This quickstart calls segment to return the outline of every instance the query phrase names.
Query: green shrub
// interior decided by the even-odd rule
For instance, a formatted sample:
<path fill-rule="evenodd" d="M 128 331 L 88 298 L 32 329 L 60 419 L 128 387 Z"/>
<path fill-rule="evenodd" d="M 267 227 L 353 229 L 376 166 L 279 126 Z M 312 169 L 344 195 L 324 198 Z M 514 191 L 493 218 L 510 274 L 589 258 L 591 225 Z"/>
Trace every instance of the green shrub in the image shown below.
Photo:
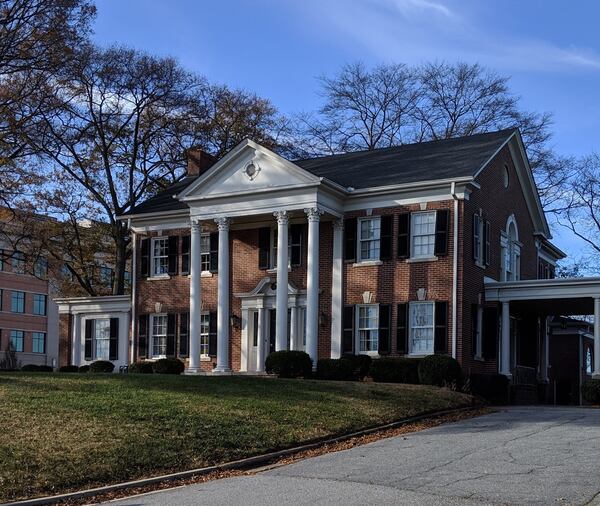
<path fill-rule="evenodd" d="M 170 374 L 179 375 L 184 371 L 185 367 L 184 363 L 180 360 L 175 358 L 164 358 L 160 359 L 153 363 L 153 372 L 157 374 Z"/>
<path fill-rule="evenodd" d="M 350 381 L 355 379 L 353 363 L 344 357 L 339 359 L 320 359 L 317 363 L 317 371 L 316 376 L 318 379 L 325 380 Z"/>
<path fill-rule="evenodd" d="M 310 377 L 312 370 L 312 361 L 307 353 L 300 351 L 295 351 L 278 351 L 270 354 L 265 361 L 265 368 L 267 373 L 272 373 L 283 378 Z"/>
<path fill-rule="evenodd" d="M 73 373 L 78 372 L 78 367 L 73 365 L 66 365 L 68 366 L 63 366 L 59 368 L 59 372 L 66 373 Z"/>
<path fill-rule="evenodd" d="M 78 368 L 78 372 L 81 373 L 88 373 L 90 370 L 90 366 L 88 365 L 83 365 Z"/>
<path fill-rule="evenodd" d="M 89 371 L 93 373 L 112 373 L 114 369 L 114 363 L 104 360 L 97 360 L 99 361 L 92 362 L 89 367 Z"/>
<path fill-rule="evenodd" d="M 22 366 L 20 370 L 24 372 L 39 372 L 39 366 L 35 364 L 26 364 Z"/>
<path fill-rule="evenodd" d="M 373 361 L 370 370 L 370 375 L 374 381 L 379 382 L 419 384 L 418 366 L 421 359 L 400 357 L 398 358 L 380 358 Z"/>
<path fill-rule="evenodd" d="M 589 403 L 596 405 L 600 404 L 600 379 L 590 379 L 585 382 L 582 386 L 582 395 L 584 400 Z"/>
<path fill-rule="evenodd" d="M 371 356 L 363 354 L 359 354 L 355 355 L 343 355 L 342 358 L 350 361 L 352 365 L 353 372 L 353 376 L 355 380 L 361 380 L 369 375 L 371 366 L 373 362 Z"/>
<path fill-rule="evenodd" d="M 38 367 L 38 371 L 41 372 L 53 372 L 53 370 L 52 366 L 46 365 L 39 365 Z"/>
<path fill-rule="evenodd" d="M 462 377 L 462 370 L 457 360 L 447 355 L 429 355 L 421 360 L 418 366 L 419 383 L 427 385 L 446 386 L 459 384 Z"/>
<path fill-rule="evenodd" d="M 507 376 L 500 374 L 471 374 L 467 379 L 469 385 L 465 385 L 467 391 L 486 400 L 490 403 L 496 405 L 505 405 L 509 403 L 509 380 Z"/>
<path fill-rule="evenodd" d="M 139 374 L 151 374 L 155 371 L 153 369 L 153 365 L 151 362 L 139 361 L 141 362 L 136 362 L 129 365 L 128 369 L 128 373 Z"/>

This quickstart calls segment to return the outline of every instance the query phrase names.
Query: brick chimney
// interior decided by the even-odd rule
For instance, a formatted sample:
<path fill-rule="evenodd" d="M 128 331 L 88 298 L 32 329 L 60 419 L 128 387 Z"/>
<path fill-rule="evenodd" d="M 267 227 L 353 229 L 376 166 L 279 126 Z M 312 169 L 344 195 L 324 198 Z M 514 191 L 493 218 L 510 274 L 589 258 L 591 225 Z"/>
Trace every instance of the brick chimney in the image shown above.
<path fill-rule="evenodd" d="M 216 158 L 200 148 L 191 148 L 187 150 L 187 176 L 197 176 L 202 174 L 205 172 L 216 162 Z"/>

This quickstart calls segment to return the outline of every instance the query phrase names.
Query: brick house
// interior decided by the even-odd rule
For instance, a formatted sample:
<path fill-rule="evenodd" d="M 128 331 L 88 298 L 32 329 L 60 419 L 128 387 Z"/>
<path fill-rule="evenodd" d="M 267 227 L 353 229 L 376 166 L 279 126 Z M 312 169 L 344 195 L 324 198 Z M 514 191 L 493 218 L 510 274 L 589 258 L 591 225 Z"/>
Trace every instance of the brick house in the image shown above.
<path fill-rule="evenodd" d="M 560 284 L 562 298 L 573 297 L 568 311 L 600 312 L 600 280 L 590 278 L 585 286 L 576 280 L 553 280 L 556 262 L 565 255 L 554 246 L 518 130 L 506 130 L 467 137 L 302 160 L 290 161 L 247 139 L 217 161 L 198 151 L 190 157 L 187 177 L 120 218 L 129 222 L 134 250 L 132 298 L 122 300 L 121 311 L 129 311 L 131 322 L 129 336 L 112 335 L 119 342 L 128 338 L 127 357 L 112 355 L 122 363 L 173 355 L 185 360 L 188 372 L 263 372 L 265 355 L 274 350 L 303 349 L 315 360 L 350 353 L 417 356 L 443 352 L 456 358 L 466 372 L 482 374 L 501 373 L 511 377 L 517 367 L 532 369 L 536 381 L 547 381 L 548 345 L 546 324 L 549 308 L 561 315 L 564 306 L 551 295 Z M 94 360 L 95 331 L 82 309 L 75 321 L 67 300 L 61 302 L 64 337 L 74 363 Z M 525 281 L 533 283 L 520 299 L 510 294 Z M 98 335 L 112 336 L 106 318 Z"/>

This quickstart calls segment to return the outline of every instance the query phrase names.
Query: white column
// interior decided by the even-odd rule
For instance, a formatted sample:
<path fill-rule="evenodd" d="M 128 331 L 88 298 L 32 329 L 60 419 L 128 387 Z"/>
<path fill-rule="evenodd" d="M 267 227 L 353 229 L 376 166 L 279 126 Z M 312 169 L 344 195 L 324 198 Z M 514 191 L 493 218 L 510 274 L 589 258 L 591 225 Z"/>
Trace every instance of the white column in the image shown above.
<path fill-rule="evenodd" d="M 273 214 L 277 218 L 278 226 L 277 257 L 276 310 L 276 351 L 287 350 L 287 320 L 288 298 L 288 227 L 289 219 L 287 211 L 278 211 Z"/>
<path fill-rule="evenodd" d="M 319 232 L 320 216 L 324 212 L 317 207 L 305 209 L 308 219 L 308 247 L 307 276 L 307 299 L 306 350 L 313 362 L 313 369 L 316 369 L 318 357 L 318 341 L 319 287 Z"/>
<path fill-rule="evenodd" d="M 214 372 L 229 372 L 229 319 L 230 317 L 229 304 L 229 231 L 230 219 L 225 217 L 214 219 L 218 226 L 219 235 L 218 246 L 218 270 L 217 279 L 218 300 L 217 309 L 217 364 Z"/>
<path fill-rule="evenodd" d="M 333 252 L 331 300 L 332 304 L 331 311 L 331 358 L 340 358 L 342 349 L 342 324 L 343 302 L 343 242 L 344 222 L 343 218 L 333 221 Z"/>
<path fill-rule="evenodd" d="M 266 346 L 265 337 L 264 310 L 261 306 L 258 309 L 258 318 L 257 341 L 258 347 L 256 360 L 257 358 L 256 371 L 259 372 L 264 372 L 265 360 L 265 350 Z"/>
<path fill-rule="evenodd" d="M 511 376 L 510 365 L 510 305 L 508 301 L 504 301 L 502 304 L 501 327 L 501 356 L 500 354 L 501 362 L 500 374 L 503 374 L 509 377 Z"/>
<path fill-rule="evenodd" d="M 290 350 L 300 350 L 300 344 L 298 341 L 298 317 L 297 319 L 298 309 L 296 303 L 290 307 Z"/>
<path fill-rule="evenodd" d="M 192 221 L 191 228 L 190 251 L 190 297 L 189 320 L 189 361 L 187 373 L 196 373 L 200 371 L 200 349 L 201 315 L 202 306 L 201 295 L 201 240 L 202 226 L 199 221 Z"/>
<path fill-rule="evenodd" d="M 594 361 L 593 378 L 600 378 L 600 298 L 594 298 Z"/>

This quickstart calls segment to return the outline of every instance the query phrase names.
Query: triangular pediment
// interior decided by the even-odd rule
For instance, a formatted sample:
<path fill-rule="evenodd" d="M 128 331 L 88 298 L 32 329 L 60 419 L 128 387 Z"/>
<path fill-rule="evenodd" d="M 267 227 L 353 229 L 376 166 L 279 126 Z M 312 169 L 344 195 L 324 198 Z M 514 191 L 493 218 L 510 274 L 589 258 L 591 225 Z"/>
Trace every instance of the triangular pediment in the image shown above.
<path fill-rule="evenodd" d="M 236 147 L 181 193 L 177 197 L 183 200 L 192 200 L 198 198 L 216 198 L 224 196 L 299 187 L 319 184 L 320 178 L 301 168 L 286 159 L 250 140 L 245 140 Z"/>

